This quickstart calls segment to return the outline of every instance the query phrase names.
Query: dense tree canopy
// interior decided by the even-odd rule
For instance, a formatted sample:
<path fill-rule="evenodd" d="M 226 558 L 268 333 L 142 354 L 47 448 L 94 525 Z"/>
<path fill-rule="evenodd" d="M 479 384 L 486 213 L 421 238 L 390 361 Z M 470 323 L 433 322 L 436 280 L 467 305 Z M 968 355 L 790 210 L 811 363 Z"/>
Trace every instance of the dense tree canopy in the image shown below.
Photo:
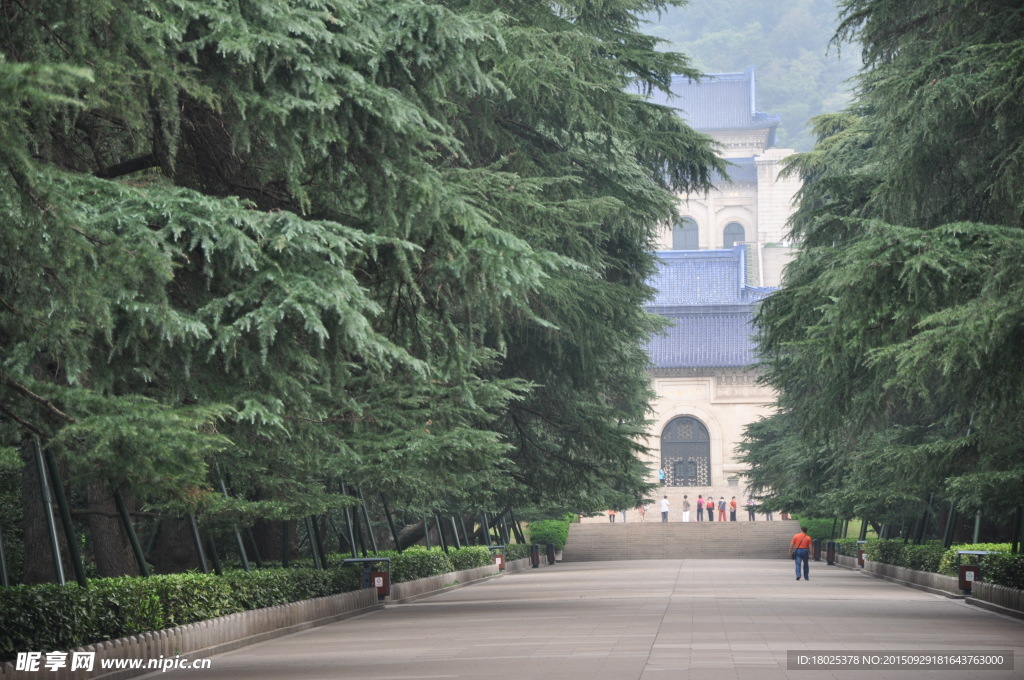
<path fill-rule="evenodd" d="M 920 511 L 921 501 L 933 493 L 971 511 L 984 506 L 992 517 L 1024 502 L 1024 455 L 1020 435 L 1024 420 L 1024 205 L 1020 188 L 1024 182 L 1024 87 L 1019 75 L 1024 67 L 1024 16 L 1017 2 L 850 0 L 844 2 L 839 37 L 861 40 L 865 62 L 856 102 L 848 111 L 816 120 L 819 147 L 794 162 L 806 182 L 793 226 L 803 250 L 785 274 L 784 289 L 764 303 L 759 319 L 768 382 L 779 390 L 780 414 L 749 428 L 746 449 L 756 485 L 778 490 L 778 501 L 788 508 L 896 522 Z"/>
<path fill-rule="evenodd" d="M 59 456 L 72 483 L 128 492 L 150 508 L 252 519 L 298 517 L 339 505 L 338 480 L 365 485 L 412 508 L 502 507 L 556 496 L 569 508 L 602 509 L 610 493 L 642 494 L 644 473 L 634 456 L 647 407 L 646 358 L 638 347 L 656 325 L 643 311 L 654 230 L 673 215 L 673 191 L 703 188 L 719 164 L 707 139 L 684 126 L 673 113 L 628 92 L 665 87 L 673 73 L 691 73 L 683 56 L 655 51 L 656 41 L 640 32 L 638 16 L 675 2 L 494 2 L 490 0 L 291 0 L 280 2 L 74 0 L 58 3 L 0 1 L 0 347 L 0 430 L 9 452 L 30 434 Z M 215 492 L 221 472 L 230 476 L 233 500 Z"/>

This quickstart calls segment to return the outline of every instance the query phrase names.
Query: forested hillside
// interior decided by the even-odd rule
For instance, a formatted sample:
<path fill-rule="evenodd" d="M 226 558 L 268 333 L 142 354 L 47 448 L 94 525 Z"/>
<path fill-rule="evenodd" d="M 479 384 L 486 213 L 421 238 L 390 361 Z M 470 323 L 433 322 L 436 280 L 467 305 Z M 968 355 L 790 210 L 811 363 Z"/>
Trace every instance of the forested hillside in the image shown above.
<path fill-rule="evenodd" d="M 848 44 L 840 51 L 829 45 L 838 24 L 838 12 L 835 0 L 692 0 L 687 6 L 648 16 L 652 24 L 645 30 L 669 42 L 669 47 L 691 56 L 696 67 L 705 73 L 734 72 L 753 66 L 756 71 L 759 110 L 782 116 L 778 146 L 808 151 L 815 143 L 807 122 L 814 116 L 843 109 L 848 100 L 846 80 L 855 74 L 860 63 L 860 49 Z"/>

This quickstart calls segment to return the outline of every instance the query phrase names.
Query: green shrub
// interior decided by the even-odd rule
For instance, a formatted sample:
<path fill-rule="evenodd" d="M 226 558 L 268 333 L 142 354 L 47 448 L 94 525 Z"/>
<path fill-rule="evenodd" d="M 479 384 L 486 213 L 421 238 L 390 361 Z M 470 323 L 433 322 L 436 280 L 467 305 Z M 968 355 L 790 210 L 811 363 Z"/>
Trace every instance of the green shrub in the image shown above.
<path fill-rule="evenodd" d="M 530 541 L 535 544 L 545 545 L 549 543 L 553 544 L 556 550 L 563 550 L 568 537 L 570 521 L 564 519 L 562 520 L 542 520 L 530 523 L 528 531 Z"/>
<path fill-rule="evenodd" d="M 898 565 L 903 546 L 904 544 L 899 540 L 877 540 L 865 544 L 865 558 L 871 561 L 889 564 Z"/>
<path fill-rule="evenodd" d="M 157 575 L 147 578 L 130 577 L 90 579 L 88 590 L 73 584 L 64 585 L 46 584 L 0 588 L 0 659 L 13 658 L 19 650 L 59 650 L 207 619 L 240 611 L 278 605 L 353 590 L 360 588 L 359 571 L 339 566 L 325 571 L 309 568 L 230 571 L 222 575 L 192 573 Z"/>
<path fill-rule="evenodd" d="M 978 550 L 1009 553 L 1011 549 L 1011 545 L 1007 543 L 998 544 L 988 543 L 982 543 L 978 544 L 962 544 L 954 545 L 947 549 L 941 558 L 938 570 L 939 573 L 950 576 L 957 576 L 957 552 L 963 550 Z M 964 564 L 969 564 L 969 562 L 960 561 Z"/>
<path fill-rule="evenodd" d="M 855 538 L 847 538 L 845 539 L 838 539 L 834 542 L 838 544 L 838 550 L 839 554 L 849 556 L 856 557 L 859 549 L 859 541 Z"/>
<path fill-rule="evenodd" d="M 931 542 L 919 545 L 909 544 L 904 546 L 904 550 L 901 559 L 901 566 L 920 571 L 937 572 L 944 550 L 940 542 Z"/>
<path fill-rule="evenodd" d="M 92 622 L 92 633 L 88 636 L 95 641 L 113 639 L 164 628 L 166 624 L 163 607 L 149 580 L 135 577 L 119 577 L 89 580 L 89 590 L 87 596 Z"/>
<path fill-rule="evenodd" d="M 505 553 L 506 561 L 510 561 L 529 557 L 530 546 L 526 544 L 515 543 L 505 546 Z"/>
<path fill-rule="evenodd" d="M 834 522 L 837 536 L 841 528 L 842 522 L 837 522 L 832 518 L 807 518 L 794 515 L 793 518 L 798 521 L 801 527 L 807 527 L 808 533 L 812 538 L 824 541 L 828 541 L 832 535 L 833 526 Z"/>
<path fill-rule="evenodd" d="M 228 581 L 213 574 L 188 573 L 153 576 L 148 579 L 154 588 L 163 608 L 166 627 L 172 627 L 241 611 L 241 607 L 233 605 L 231 595 L 231 587 Z"/>
<path fill-rule="evenodd" d="M 920 545 L 906 543 L 898 539 L 872 541 L 866 544 L 865 552 L 868 559 L 875 561 L 916 570 L 934 572 L 938 571 L 940 562 L 944 554 L 944 550 L 939 542 L 931 542 Z"/>
<path fill-rule="evenodd" d="M 400 553 L 393 551 L 382 551 L 381 556 L 391 557 L 391 582 L 399 583 L 450 572 L 454 570 L 453 564 L 446 554 L 439 548 L 427 548 L 419 546 L 413 546 Z"/>
<path fill-rule="evenodd" d="M 0 628 L 0 660 L 14 658 L 17 651 L 35 651 L 69 649 L 93 641 L 88 634 L 93 622 L 91 605 L 87 591 L 76 584 L 61 586 L 54 584 L 14 586 L 0 589 L 0 620 L 3 624 Z"/>
<path fill-rule="evenodd" d="M 982 556 L 981 560 L 982 576 L 984 581 L 1013 588 L 1024 589 L 1024 554 L 1012 554 L 1008 552 Z"/>
<path fill-rule="evenodd" d="M 492 552 L 485 546 L 466 546 L 458 549 L 449 550 L 448 556 L 453 566 L 454 570 L 458 571 L 471 569 L 486 566 L 492 564 Z"/>

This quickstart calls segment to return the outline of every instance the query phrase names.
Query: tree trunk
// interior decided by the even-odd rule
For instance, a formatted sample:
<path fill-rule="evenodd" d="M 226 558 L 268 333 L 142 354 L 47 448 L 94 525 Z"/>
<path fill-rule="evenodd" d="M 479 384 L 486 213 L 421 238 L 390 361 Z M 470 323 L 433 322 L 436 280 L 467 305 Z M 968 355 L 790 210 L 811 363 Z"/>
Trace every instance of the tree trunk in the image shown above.
<path fill-rule="evenodd" d="M 187 519 L 167 519 L 162 522 L 159 535 L 152 556 L 155 573 L 176 573 L 196 569 L 201 570 L 199 559 L 196 552 L 189 524 Z"/>
<path fill-rule="evenodd" d="M 125 529 L 121 521 L 117 516 L 117 509 L 112 493 L 104 484 L 91 483 L 86 486 L 86 498 L 89 509 L 101 511 L 106 514 L 91 514 L 87 516 L 87 521 L 93 558 L 100 576 L 104 577 L 129 576 L 138 576 L 140 571 L 136 561 Z M 124 500 L 131 507 L 136 505 L 130 497 Z"/>
<path fill-rule="evenodd" d="M 54 583 L 58 580 L 53 564 L 51 545 L 51 538 L 45 515 L 46 511 L 41 488 L 35 451 L 31 440 L 25 439 L 21 445 L 22 472 L 23 543 L 25 547 L 23 571 L 21 584 Z M 66 539 L 57 519 L 57 509 L 53 508 L 59 549 L 61 556 L 65 578 L 74 581 L 74 570 L 68 556 Z"/>

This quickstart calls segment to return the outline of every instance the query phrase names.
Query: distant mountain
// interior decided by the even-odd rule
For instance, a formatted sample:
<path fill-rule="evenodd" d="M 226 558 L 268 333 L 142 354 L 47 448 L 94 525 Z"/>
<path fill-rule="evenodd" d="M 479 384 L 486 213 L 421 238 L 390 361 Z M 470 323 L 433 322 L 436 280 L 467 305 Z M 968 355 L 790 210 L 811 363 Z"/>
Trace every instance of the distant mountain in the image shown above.
<path fill-rule="evenodd" d="M 737 72 L 751 66 L 755 67 L 758 110 L 781 115 L 778 146 L 807 151 L 813 146 L 814 141 L 806 124 L 815 115 L 841 110 L 849 99 L 850 80 L 860 66 L 860 51 L 857 45 L 843 45 L 841 51 L 829 44 L 838 22 L 838 14 L 834 0 L 692 0 L 688 6 L 669 10 L 660 16 L 650 16 L 647 32 L 669 42 L 664 48 L 681 52 L 690 57 L 696 67 L 706 73 Z"/>

